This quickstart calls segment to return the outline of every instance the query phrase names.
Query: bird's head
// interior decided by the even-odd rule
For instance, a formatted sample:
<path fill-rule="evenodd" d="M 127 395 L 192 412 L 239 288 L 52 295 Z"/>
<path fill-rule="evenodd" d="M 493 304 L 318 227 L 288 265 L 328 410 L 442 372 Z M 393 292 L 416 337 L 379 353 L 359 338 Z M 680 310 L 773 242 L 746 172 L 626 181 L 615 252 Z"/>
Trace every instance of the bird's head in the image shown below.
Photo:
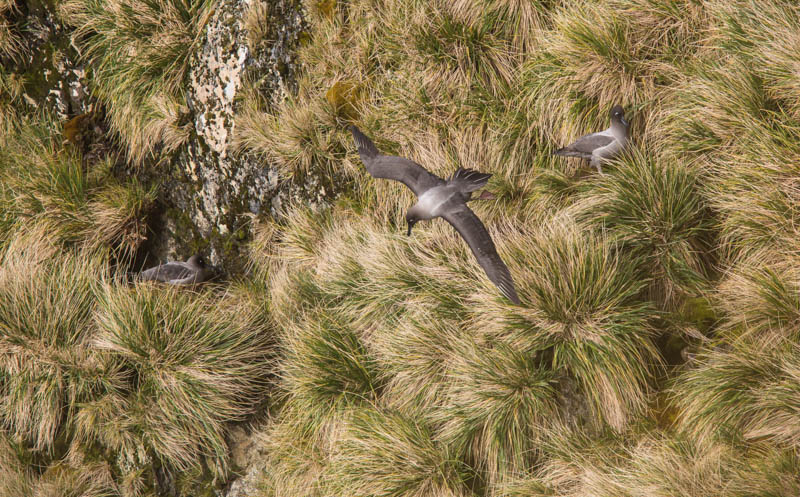
<path fill-rule="evenodd" d="M 610 117 L 613 122 L 619 122 L 627 127 L 629 124 L 624 115 L 623 107 L 619 105 L 615 105 L 610 112 Z"/>
<path fill-rule="evenodd" d="M 410 236 L 413 227 L 421 218 L 415 213 L 413 208 L 407 212 L 406 216 L 406 220 L 408 227 L 407 236 Z"/>
<path fill-rule="evenodd" d="M 204 268 L 206 267 L 206 263 L 204 259 L 201 255 L 197 254 L 195 254 L 188 259 L 187 263 L 196 267 L 200 268 Z"/>

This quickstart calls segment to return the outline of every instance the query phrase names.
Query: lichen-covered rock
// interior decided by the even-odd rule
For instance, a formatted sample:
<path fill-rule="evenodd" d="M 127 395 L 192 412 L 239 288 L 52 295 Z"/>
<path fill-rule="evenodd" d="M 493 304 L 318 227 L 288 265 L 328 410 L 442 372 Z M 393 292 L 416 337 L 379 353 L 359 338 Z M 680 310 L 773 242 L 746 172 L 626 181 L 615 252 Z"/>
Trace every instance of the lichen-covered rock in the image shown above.
<path fill-rule="evenodd" d="M 46 5 L 33 2 L 27 2 L 17 9 L 13 9 L 13 21 L 21 36 L 19 52 L 16 57 L 1 61 L 4 70 L 21 76 L 24 81 L 20 99 L 32 109 L 37 109 L 44 106 L 65 120 L 72 116 L 87 112 L 91 102 L 88 97 L 86 71 L 79 59 L 79 54 L 71 37 L 72 33 L 60 23 L 54 14 Z"/>
<path fill-rule="evenodd" d="M 284 0 L 268 2 L 268 18 L 263 20 L 268 34 L 253 53 L 248 45 L 244 18 L 252 0 L 220 0 L 207 26 L 204 39 L 192 60 L 187 91 L 187 103 L 194 123 L 192 137 L 161 180 L 164 185 L 162 198 L 163 208 L 152 225 L 154 235 L 149 248 L 155 259 L 163 260 L 185 257 L 197 251 L 206 252 L 210 261 L 228 273 L 236 273 L 243 268 L 242 250 L 250 235 L 250 225 L 254 216 L 274 216 L 286 198 L 305 200 L 313 204 L 320 203 L 334 193 L 315 177 L 308 177 L 299 185 L 290 180 L 282 181 L 275 169 L 252 154 L 233 152 L 233 138 L 236 132 L 236 110 L 246 79 L 257 81 L 258 90 L 272 95 L 273 102 L 296 90 L 295 76 L 297 69 L 294 51 L 307 27 L 299 2 Z"/>

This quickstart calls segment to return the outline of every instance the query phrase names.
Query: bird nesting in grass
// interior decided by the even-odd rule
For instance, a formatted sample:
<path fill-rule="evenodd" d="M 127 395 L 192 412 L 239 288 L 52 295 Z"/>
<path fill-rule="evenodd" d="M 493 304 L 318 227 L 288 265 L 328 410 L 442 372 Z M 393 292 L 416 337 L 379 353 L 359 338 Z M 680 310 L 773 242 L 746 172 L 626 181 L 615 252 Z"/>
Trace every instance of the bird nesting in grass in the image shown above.
<path fill-rule="evenodd" d="M 151 268 L 141 272 L 134 279 L 141 281 L 155 281 L 162 282 L 174 285 L 191 285 L 200 283 L 209 279 L 213 273 L 211 269 L 206 264 L 202 256 L 195 254 L 189 258 L 186 262 L 174 261 Z"/>
<path fill-rule="evenodd" d="M 400 181 L 412 190 L 419 200 L 407 211 L 406 218 L 409 237 L 414 225 L 419 221 L 442 217 L 455 228 L 468 245 L 491 281 L 499 288 L 501 292 L 515 304 L 520 304 L 509 270 L 497 253 L 495 246 L 484 225 L 465 203 L 471 199 L 473 192 L 485 186 L 491 175 L 468 169 L 460 168 L 447 180 L 435 176 L 413 161 L 402 157 L 381 155 L 372 141 L 355 126 L 350 126 L 361 159 L 370 175 L 376 178 L 382 178 Z M 492 198 L 483 195 L 479 198 Z"/>
<path fill-rule="evenodd" d="M 617 104 L 610 111 L 611 126 L 605 130 L 583 136 L 573 143 L 554 152 L 555 155 L 570 157 L 578 157 L 590 161 L 590 165 L 596 167 L 599 173 L 602 174 L 601 163 L 611 159 L 620 153 L 628 145 L 630 124 L 625 118 L 623 108 Z"/>

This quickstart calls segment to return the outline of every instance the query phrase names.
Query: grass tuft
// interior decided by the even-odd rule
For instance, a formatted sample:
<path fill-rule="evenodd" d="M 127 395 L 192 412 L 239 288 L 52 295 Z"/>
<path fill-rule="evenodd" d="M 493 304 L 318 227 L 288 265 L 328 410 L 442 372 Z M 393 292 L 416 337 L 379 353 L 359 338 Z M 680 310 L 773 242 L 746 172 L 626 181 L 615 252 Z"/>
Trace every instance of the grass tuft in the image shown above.
<path fill-rule="evenodd" d="M 182 116 L 189 112 L 185 107 L 184 86 L 187 82 L 190 57 L 212 12 L 211 3 L 201 0 L 192 1 L 184 0 L 71 0 L 63 8 L 70 12 L 69 22 L 77 27 L 78 38 L 83 40 L 84 57 L 91 69 L 91 86 L 93 93 L 108 106 L 111 127 L 121 138 L 132 161 L 138 163 L 151 156 L 162 147 L 167 152 L 173 151 L 189 137 L 189 127 L 182 122 Z"/>
<path fill-rule="evenodd" d="M 682 296 L 694 294 L 706 285 L 710 262 L 707 258 L 711 244 L 711 218 L 701 191 L 697 173 L 685 166 L 671 162 L 661 163 L 638 149 L 618 162 L 614 174 L 593 183 L 585 193 L 582 210 L 577 214 L 583 224 L 606 229 L 608 235 L 631 260 L 640 263 L 643 276 L 650 279 L 652 299 L 667 306 L 673 306 Z"/>
<path fill-rule="evenodd" d="M 225 435 L 225 423 L 244 419 L 253 412 L 266 393 L 272 338 L 251 322 L 251 316 L 237 307 L 228 309 L 208 294 L 195 295 L 145 284 L 130 289 L 107 282 L 100 290 L 97 317 L 98 334 L 91 344 L 122 363 L 136 378 L 131 395 L 122 397 L 123 391 L 115 391 L 88 406 L 79 428 L 85 437 L 95 437 L 131 464 L 141 463 L 142 454 L 152 454 L 159 460 L 181 470 L 197 467 L 205 460 L 211 470 L 223 473 L 227 468 L 229 455 Z"/>
<path fill-rule="evenodd" d="M 530 467 L 536 462 L 543 431 L 547 432 L 557 411 L 555 374 L 536 354 L 522 353 L 502 344 L 490 349 L 475 344 L 460 350 L 458 355 L 452 358 L 454 364 L 449 367 L 451 384 L 446 406 L 440 411 L 442 428 L 441 438 L 467 461 L 473 461 L 472 466 L 486 472 L 488 483 L 495 484 Z"/>
<path fill-rule="evenodd" d="M 339 493 L 356 497 L 377 495 L 419 497 L 432 495 L 445 497 L 467 495 L 467 482 L 473 477 L 469 469 L 452 456 L 446 447 L 435 442 L 431 428 L 422 419 L 409 417 L 397 412 L 366 409 L 353 415 L 348 424 L 346 433 L 333 459 L 332 487 Z"/>
<path fill-rule="evenodd" d="M 521 299 L 525 304 L 520 308 L 500 309 L 493 306 L 480 309 L 475 327 L 487 336 L 504 341 L 531 353 L 555 372 L 574 378 L 596 416 L 618 430 L 622 428 L 645 407 L 653 376 L 659 369 L 660 359 L 651 338 L 655 310 L 640 296 L 648 281 L 642 280 L 636 269 L 637 265 L 623 259 L 617 247 L 607 239 L 591 234 L 585 234 L 573 223 L 567 219 L 555 221 L 549 226 L 537 231 L 527 230 L 511 236 L 513 266 L 521 265 L 527 269 L 516 282 Z"/>
<path fill-rule="evenodd" d="M 10 250 L 4 255 L 0 271 L 0 389 L 0 421 L 14 436 L 26 440 L 34 449 L 51 452 L 58 438 L 81 404 L 107 389 L 118 386 L 120 378 L 113 365 L 108 365 L 91 349 L 90 344 L 95 328 L 93 318 L 95 305 L 94 290 L 97 278 L 106 270 L 100 258 L 84 254 L 56 255 L 46 241 L 29 240 L 32 244 L 20 252 Z"/>
<path fill-rule="evenodd" d="M 779 446 L 794 447 L 800 437 L 796 380 L 800 367 L 800 350 L 797 344 L 782 340 L 768 348 L 752 340 L 744 339 L 721 350 L 705 351 L 697 368 L 687 371 L 676 380 L 675 397 L 681 410 L 679 425 L 691 436 L 701 440 L 716 438 L 723 440 L 769 441 Z"/>
<path fill-rule="evenodd" d="M 354 331 L 339 319 L 323 311 L 318 316 L 308 316 L 305 322 L 301 321 L 291 334 L 284 337 L 285 357 L 280 366 L 282 384 L 295 403 L 312 419 L 318 419 L 319 424 L 351 407 L 377 401 L 381 386 L 379 370 L 375 360 Z"/>

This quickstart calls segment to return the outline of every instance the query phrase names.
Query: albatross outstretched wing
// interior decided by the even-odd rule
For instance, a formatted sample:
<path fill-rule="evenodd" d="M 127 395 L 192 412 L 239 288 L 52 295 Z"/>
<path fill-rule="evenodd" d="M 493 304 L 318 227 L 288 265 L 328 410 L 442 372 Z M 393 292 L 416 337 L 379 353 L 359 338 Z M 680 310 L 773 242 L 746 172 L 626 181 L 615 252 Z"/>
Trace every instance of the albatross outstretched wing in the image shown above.
<path fill-rule="evenodd" d="M 415 162 L 405 158 L 394 156 L 381 155 L 372 141 L 355 126 L 350 126 L 360 156 L 368 172 L 374 177 L 394 180 L 402 182 L 414 192 L 418 197 L 430 188 L 445 184 L 444 180 L 432 174 Z"/>
<path fill-rule="evenodd" d="M 490 235 L 481 221 L 464 203 L 459 209 L 449 211 L 442 217 L 452 225 L 469 245 L 473 253 L 491 281 L 499 288 L 501 292 L 515 304 L 520 304 L 509 270 L 498 254 Z"/>

